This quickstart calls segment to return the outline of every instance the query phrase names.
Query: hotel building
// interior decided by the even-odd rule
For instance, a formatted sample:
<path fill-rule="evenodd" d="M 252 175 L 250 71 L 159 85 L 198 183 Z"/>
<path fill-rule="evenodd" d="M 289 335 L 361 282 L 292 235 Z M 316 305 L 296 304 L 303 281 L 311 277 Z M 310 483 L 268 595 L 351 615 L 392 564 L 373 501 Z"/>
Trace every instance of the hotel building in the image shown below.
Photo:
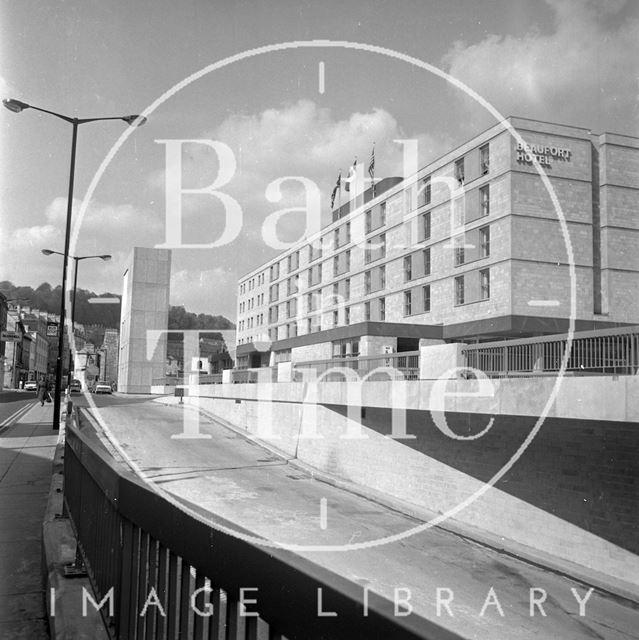
<path fill-rule="evenodd" d="M 420 339 L 435 344 L 445 342 L 477 342 L 558 333 L 568 329 L 573 296 L 576 330 L 603 328 L 639 322 L 639 138 L 607 133 L 594 135 L 586 129 L 513 117 L 507 121 L 522 139 L 516 138 L 504 124 L 496 125 L 405 179 L 387 178 L 332 212 L 332 221 L 314 236 L 308 237 L 239 280 L 237 323 L 237 364 L 239 368 L 264 366 L 285 360 L 304 361 L 418 349 Z M 532 157 L 539 161 L 548 182 L 534 167 Z"/>

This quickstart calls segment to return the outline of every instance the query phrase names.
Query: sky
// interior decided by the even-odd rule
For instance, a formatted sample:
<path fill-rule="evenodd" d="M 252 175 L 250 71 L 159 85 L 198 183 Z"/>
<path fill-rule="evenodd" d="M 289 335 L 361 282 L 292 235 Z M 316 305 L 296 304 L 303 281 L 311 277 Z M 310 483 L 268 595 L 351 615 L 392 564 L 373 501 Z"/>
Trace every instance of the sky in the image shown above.
<path fill-rule="evenodd" d="M 325 2 L 197 0 L 56 0 L 0 0 L 0 95 L 73 117 L 85 118 L 147 113 L 149 122 L 135 130 L 118 120 L 84 124 L 79 127 L 75 180 L 72 255 L 112 254 L 112 261 L 83 260 L 77 286 L 99 292 L 121 293 L 124 265 L 133 246 L 175 245 L 175 189 L 209 190 L 180 196 L 182 247 L 172 249 L 171 303 L 198 313 L 222 314 L 235 320 L 237 279 L 279 252 L 264 240 L 264 231 L 281 209 L 298 208 L 298 212 L 282 215 L 276 230 L 282 242 L 296 239 L 305 227 L 299 210 L 315 192 L 322 222 L 330 219 L 330 193 L 340 170 L 344 176 L 355 159 L 366 165 L 375 146 L 376 178 L 402 173 L 402 139 L 418 140 L 421 164 L 435 158 L 494 124 L 494 117 L 455 86 L 434 73 L 381 53 L 345 46 L 293 46 L 243 57 L 239 54 L 270 45 L 315 40 L 369 44 L 421 60 L 468 85 L 501 113 L 638 136 L 639 132 L 639 3 L 634 0 L 421 0 Z M 62 257 L 42 255 L 41 248 L 63 251 L 72 128 L 68 122 L 29 109 L 16 114 L 0 109 L 0 279 L 19 285 L 60 284 Z M 193 74 L 225 62 L 189 81 Z"/>

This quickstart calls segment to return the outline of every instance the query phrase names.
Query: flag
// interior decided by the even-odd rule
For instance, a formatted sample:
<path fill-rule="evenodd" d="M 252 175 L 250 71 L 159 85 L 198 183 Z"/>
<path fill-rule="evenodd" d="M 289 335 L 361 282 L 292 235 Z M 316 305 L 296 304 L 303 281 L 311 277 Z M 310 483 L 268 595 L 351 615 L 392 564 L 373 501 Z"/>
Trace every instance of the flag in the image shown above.
<path fill-rule="evenodd" d="M 374 143 L 372 149 L 368 167 L 368 172 L 372 182 L 372 193 L 373 199 L 375 196 L 375 183 L 374 179 L 375 163 L 375 146 Z"/>
<path fill-rule="evenodd" d="M 348 176 L 344 179 L 346 192 L 350 192 L 350 183 L 354 181 L 356 177 L 356 170 L 357 160 L 356 158 L 353 164 L 350 168 Z"/>
<path fill-rule="evenodd" d="M 334 204 L 336 195 L 339 189 L 341 189 L 341 170 L 338 176 L 337 181 L 331 195 L 331 209 L 333 209 Z"/>

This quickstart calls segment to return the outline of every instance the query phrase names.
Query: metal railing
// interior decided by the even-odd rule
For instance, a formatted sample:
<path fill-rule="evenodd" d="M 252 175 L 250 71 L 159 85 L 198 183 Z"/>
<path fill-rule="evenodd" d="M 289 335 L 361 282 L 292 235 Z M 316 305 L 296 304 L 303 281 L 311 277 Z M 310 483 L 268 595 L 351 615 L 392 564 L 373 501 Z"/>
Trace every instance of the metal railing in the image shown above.
<path fill-rule="evenodd" d="M 463 349 L 462 354 L 465 359 L 465 366 L 480 370 L 490 377 L 504 377 L 522 375 L 542 375 L 546 373 L 555 373 L 559 371 L 568 346 L 568 338 L 566 334 L 471 345 Z M 636 374 L 639 368 L 639 326 L 582 332 L 574 333 L 570 351 L 565 370 L 575 375 L 602 374 Z"/>
<path fill-rule="evenodd" d="M 152 379 L 152 386 L 172 386 L 189 384 L 190 380 L 189 376 L 180 375 L 178 376 L 168 376 Z M 217 373 L 215 374 L 200 374 L 197 379 L 197 384 L 222 384 L 222 373 Z"/>
<path fill-rule="evenodd" d="M 287 638 L 319 639 L 390 638 L 454 640 L 460 637 L 416 615 L 395 617 L 392 603 L 372 592 L 368 593 L 368 612 L 364 613 L 363 587 L 290 552 L 251 543 L 190 514 L 141 482 L 127 467 L 115 460 L 87 431 L 69 423 L 66 434 L 64 469 L 65 479 L 64 500 L 93 589 L 110 636 L 119 640 L 260 639 L 281 640 Z M 323 610 L 337 612 L 337 617 L 318 617 L 318 591 L 320 587 Z M 242 590 L 250 589 L 243 598 L 256 601 L 243 609 Z M 223 527 L 233 528 L 233 524 L 211 515 Z M 109 617 L 108 595 L 113 599 L 113 617 Z M 245 615 L 256 612 L 258 617 Z"/>
<path fill-rule="evenodd" d="M 365 378 L 370 381 L 383 380 L 389 380 L 389 372 L 381 370 L 372 374 L 377 369 L 387 369 L 391 368 L 402 373 L 398 378 L 409 380 L 419 379 L 419 351 L 412 351 L 370 356 L 350 357 L 301 362 L 294 363 L 296 381 L 300 381 L 304 378 L 301 369 L 311 369 L 315 370 L 317 377 L 324 381 L 344 381 L 344 373 L 329 371 L 335 368 L 347 368 L 356 372 L 360 378 Z"/>

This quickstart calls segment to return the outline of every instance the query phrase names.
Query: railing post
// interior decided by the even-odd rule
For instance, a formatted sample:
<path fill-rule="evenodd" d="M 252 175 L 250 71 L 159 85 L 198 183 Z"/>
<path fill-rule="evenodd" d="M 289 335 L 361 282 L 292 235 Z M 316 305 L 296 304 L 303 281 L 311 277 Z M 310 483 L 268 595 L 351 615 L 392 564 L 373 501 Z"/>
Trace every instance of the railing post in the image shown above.
<path fill-rule="evenodd" d="M 124 519 L 120 518 L 120 537 L 121 541 L 120 550 L 120 564 L 118 575 L 117 593 L 119 600 L 118 606 L 116 612 L 116 637 L 120 640 L 127 640 L 131 637 L 130 632 L 131 602 L 134 596 L 132 587 L 134 574 L 133 570 L 137 560 L 134 556 L 134 527 L 132 523 Z"/>

